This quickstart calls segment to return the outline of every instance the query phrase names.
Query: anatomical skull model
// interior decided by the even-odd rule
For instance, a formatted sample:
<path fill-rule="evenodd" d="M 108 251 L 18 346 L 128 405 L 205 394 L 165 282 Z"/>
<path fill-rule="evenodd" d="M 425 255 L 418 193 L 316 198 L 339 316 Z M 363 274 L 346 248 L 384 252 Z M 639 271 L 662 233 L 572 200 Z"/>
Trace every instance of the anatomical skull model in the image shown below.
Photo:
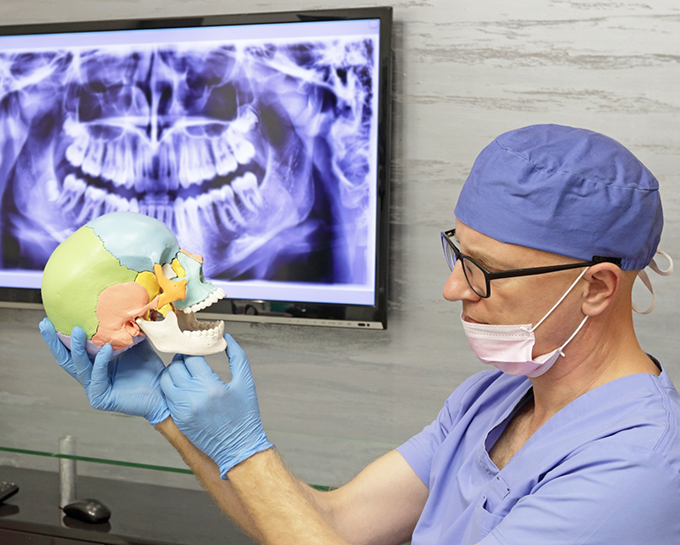
<path fill-rule="evenodd" d="M 162 222 L 144 215 L 130 212 L 115 212 L 98 217 L 79 229 L 56 248 L 45 268 L 42 285 L 42 296 L 45 309 L 63 343 L 70 347 L 71 328 L 78 326 L 86 330 L 88 353 L 95 354 L 103 344 L 109 343 L 115 351 L 121 351 L 148 337 L 155 348 L 161 352 L 206 355 L 223 351 L 226 347 L 223 322 L 199 322 L 194 314 L 226 296 L 224 291 L 203 279 L 202 258 L 179 248 L 176 237 Z"/>

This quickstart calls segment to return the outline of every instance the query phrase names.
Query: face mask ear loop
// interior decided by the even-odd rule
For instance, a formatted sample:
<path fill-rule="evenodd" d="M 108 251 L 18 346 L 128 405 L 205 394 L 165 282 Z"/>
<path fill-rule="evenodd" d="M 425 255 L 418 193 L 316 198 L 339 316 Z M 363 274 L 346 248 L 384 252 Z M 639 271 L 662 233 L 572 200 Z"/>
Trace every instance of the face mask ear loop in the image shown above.
<path fill-rule="evenodd" d="M 535 331 L 543 322 L 559 305 L 568 295 L 585 274 L 589 267 L 587 267 L 576 279 L 573 283 L 560 299 L 557 302 L 545 315 L 530 331 Z"/>
<path fill-rule="evenodd" d="M 632 307 L 635 312 L 644 315 L 649 314 L 655 309 L 656 301 L 654 291 L 651 282 L 648 275 L 645 270 L 641 270 L 638 272 L 638 276 L 642 281 L 644 285 L 645 285 L 652 295 L 652 301 L 648 309 L 642 312 L 633 302 Z"/>
<path fill-rule="evenodd" d="M 651 313 L 655 309 L 656 301 L 654 291 L 649 276 L 645 270 L 642 270 L 637 273 L 639 277 L 652 295 L 652 302 L 647 310 L 642 311 L 632 302 L 632 308 L 636 313 L 644 315 Z M 669 262 L 669 266 L 664 270 L 659 267 L 654 258 L 650 261 L 649 267 L 658 274 L 662 276 L 670 276 L 674 271 L 674 264 L 672 258 L 665 252 L 658 249 L 656 253 L 662 255 Z"/>
<path fill-rule="evenodd" d="M 565 357 L 563 350 L 579 332 L 585 324 L 587 320 L 590 316 L 586 315 L 579 326 L 577 328 L 574 332 L 569 338 L 558 350 L 560 356 Z"/>

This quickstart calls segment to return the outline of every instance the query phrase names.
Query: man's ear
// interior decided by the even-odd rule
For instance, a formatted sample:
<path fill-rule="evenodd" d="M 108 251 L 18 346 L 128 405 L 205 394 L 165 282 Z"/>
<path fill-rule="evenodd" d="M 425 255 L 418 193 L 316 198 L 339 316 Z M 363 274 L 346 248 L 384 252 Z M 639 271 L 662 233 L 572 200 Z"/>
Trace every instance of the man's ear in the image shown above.
<path fill-rule="evenodd" d="M 596 316 L 602 313 L 612 302 L 617 293 L 620 291 L 623 279 L 623 274 L 620 268 L 616 264 L 604 262 L 591 266 L 584 275 L 583 278 L 588 284 L 585 298 L 582 307 L 583 313 L 589 316 Z"/>

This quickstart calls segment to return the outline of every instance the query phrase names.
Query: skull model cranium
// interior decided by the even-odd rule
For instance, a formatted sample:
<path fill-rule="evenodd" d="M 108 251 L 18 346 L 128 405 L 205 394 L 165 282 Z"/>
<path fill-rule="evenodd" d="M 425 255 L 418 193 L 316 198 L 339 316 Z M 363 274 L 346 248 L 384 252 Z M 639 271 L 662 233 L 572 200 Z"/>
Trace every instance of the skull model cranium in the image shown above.
<path fill-rule="evenodd" d="M 88 340 L 88 352 L 95 353 L 108 342 L 115 351 L 123 350 L 148 337 L 156 349 L 162 352 L 205 355 L 223 351 L 226 347 L 223 322 L 198 322 L 194 313 L 207 307 L 225 296 L 224 292 L 203 278 L 201 257 L 181 249 L 174 234 L 160 221 L 137 213 L 117 212 L 98 217 L 79 229 L 57 247 L 45 267 L 42 285 L 42 296 L 45 310 L 63 342 L 69 347 L 71 329 L 77 325 L 85 330 Z"/>

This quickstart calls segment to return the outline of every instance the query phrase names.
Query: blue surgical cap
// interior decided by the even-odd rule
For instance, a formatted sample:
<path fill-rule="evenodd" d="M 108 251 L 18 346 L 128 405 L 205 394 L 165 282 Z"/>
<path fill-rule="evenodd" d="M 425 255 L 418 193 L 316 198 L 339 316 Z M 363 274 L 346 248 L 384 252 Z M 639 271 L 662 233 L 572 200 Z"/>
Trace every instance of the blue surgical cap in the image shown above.
<path fill-rule="evenodd" d="M 640 270 L 648 265 L 656 252 L 663 225 L 662 208 L 656 178 L 633 154 L 615 140 L 592 131 L 556 125 L 534 125 L 505 133 L 498 137 L 479 154 L 464 185 L 455 209 L 456 218 L 477 231 L 502 242 L 515 244 L 587 261 L 596 256 L 621 258 L 623 270 Z"/>

